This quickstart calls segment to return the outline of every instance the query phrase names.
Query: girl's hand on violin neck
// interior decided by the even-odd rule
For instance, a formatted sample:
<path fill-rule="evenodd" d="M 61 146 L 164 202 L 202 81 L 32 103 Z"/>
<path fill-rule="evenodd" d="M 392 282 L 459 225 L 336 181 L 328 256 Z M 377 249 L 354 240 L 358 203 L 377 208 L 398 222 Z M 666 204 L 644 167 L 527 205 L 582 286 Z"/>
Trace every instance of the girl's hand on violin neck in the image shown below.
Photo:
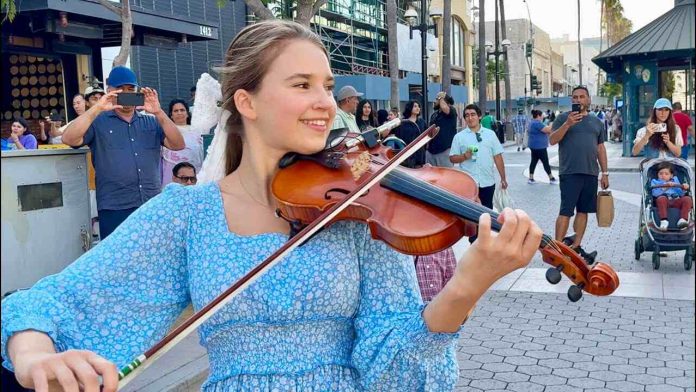
<path fill-rule="evenodd" d="M 17 379 L 23 387 L 34 389 L 38 392 L 60 391 L 71 392 L 83 391 L 88 392 L 115 392 L 118 385 L 118 371 L 114 364 L 92 352 L 80 350 L 69 350 L 62 353 L 33 352 L 17 356 L 15 367 Z M 103 382 L 103 390 L 100 384 L 100 375 Z"/>
<path fill-rule="evenodd" d="M 497 220 L 503 225 L 498 234 L 491 230 L 491 218 L 489 214 L 484 214 L 479 218 L 478 237 L 458 263 L 455 275 L 458 281 L 480 286 L 483 291 L 487 290 L 495 281 L 511 272 L 528 264 L 539 247 L 543 233 L 524 211 L 505 208 Z"/>

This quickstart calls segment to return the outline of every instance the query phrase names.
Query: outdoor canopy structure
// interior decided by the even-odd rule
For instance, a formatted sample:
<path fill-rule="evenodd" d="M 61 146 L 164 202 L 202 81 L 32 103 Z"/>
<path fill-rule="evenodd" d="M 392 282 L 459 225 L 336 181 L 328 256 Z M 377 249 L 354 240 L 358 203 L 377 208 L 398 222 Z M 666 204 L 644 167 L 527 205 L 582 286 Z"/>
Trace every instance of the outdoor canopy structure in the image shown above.
<path fill-rule="evenodd" d="M 650 115 L 653 104 L 658 97 L 665 97 L 673 101 L 680 101 L 686 110 L 696 110 L 694 99 L 694 65 L 696 65 L 694 0 L 675 0 L 674 8 L 598 55 L 591 60 L 607 73 L 608 80 L 623 84 L 623 155 L 629 157 L 636 131 L 645 124 Z"/>

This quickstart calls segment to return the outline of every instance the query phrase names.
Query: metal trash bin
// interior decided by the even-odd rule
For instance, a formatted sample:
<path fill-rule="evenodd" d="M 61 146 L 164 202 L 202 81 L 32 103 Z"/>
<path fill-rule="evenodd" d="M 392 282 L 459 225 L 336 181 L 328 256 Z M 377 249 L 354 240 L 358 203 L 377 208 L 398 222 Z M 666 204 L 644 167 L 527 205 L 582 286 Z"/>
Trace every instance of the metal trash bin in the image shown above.
<path fill-rule="evenodd" d="M 92 246 L 91 220 L 86 155 L 88 148 L 78 149 L 54 149 L 2 151 L 2 238 L 3 252 L 1 260 L 1 285 L 0 290 L 2 294 L 31 286 L 39 279 L 62 270 L 80 256 Z"/>

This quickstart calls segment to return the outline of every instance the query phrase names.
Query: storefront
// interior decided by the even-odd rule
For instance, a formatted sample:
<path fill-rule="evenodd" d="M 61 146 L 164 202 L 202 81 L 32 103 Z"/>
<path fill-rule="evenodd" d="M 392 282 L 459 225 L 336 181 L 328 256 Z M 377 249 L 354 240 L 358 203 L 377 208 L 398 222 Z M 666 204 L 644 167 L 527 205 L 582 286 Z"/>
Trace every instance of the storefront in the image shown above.
<path fill-rule="evenodd" d="M 695 78 L 694 69 L 696 65 L 696 52 L 694 48 L 695 16 L 694 0 L 675 0 L 674 8 L 639 30 L 595 57 L 592 61 L 607 72 L 608 80 L 623 84 L 623 156 L 630 156 L 636 131 L 647 123 L 655 100 L 663 96 L 673 102 L 681 102 L 683 109 L 692 113 L 696 108 L 694 93 Z"/>
<path fill-rule="evenodd" d="M 19 115 L 28 120 L 34 134 L 39 130 L 38 121 L 46 117 L 54 110 L 61 114 L 63 119 L 68 121 L 76 117 L 71 104 L 73 95 L 83 92 L 95 75 L 101 75 L 101 48 L 121 45 L 121 22 L 118 16 L 96 1 L 84 0 L 25 0 L 17 2 L 18 14 L 13 22 L 5 22 L 2 26 L 2 45 L 1 60 L 3 73 L 0 112 L 3 139 L 8 137 L 10 122 Z M 132 45 L 176 49 L 179 43 L 218 39 L 218 27 L 208 22 L 200 21 L 188 16 L 180 16 L 132 7 L 133 29 Z"/>

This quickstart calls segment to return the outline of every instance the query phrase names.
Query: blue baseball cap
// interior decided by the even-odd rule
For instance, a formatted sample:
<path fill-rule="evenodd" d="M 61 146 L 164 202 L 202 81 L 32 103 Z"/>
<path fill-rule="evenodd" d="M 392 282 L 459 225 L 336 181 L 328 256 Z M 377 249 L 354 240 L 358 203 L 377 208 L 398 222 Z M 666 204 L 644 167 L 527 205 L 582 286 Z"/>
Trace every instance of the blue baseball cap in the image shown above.
<path fill-rule="evenodd" d="M 138 86 L 137 79 L 135 73 L 130 69 L 124 66 L 117 66 L 112 69 L 107 79 L 108 86 L 116 88 L 125 85 L 129 85 Z"/>
<path fill-rule="evenodd" d="M 670 101 L 668 99 L 664 98 L 659 98 L 654 104 L 653 108 L 656 109 L 667 108 L 671 110 L 672 110 L 672 105 Z"/>

